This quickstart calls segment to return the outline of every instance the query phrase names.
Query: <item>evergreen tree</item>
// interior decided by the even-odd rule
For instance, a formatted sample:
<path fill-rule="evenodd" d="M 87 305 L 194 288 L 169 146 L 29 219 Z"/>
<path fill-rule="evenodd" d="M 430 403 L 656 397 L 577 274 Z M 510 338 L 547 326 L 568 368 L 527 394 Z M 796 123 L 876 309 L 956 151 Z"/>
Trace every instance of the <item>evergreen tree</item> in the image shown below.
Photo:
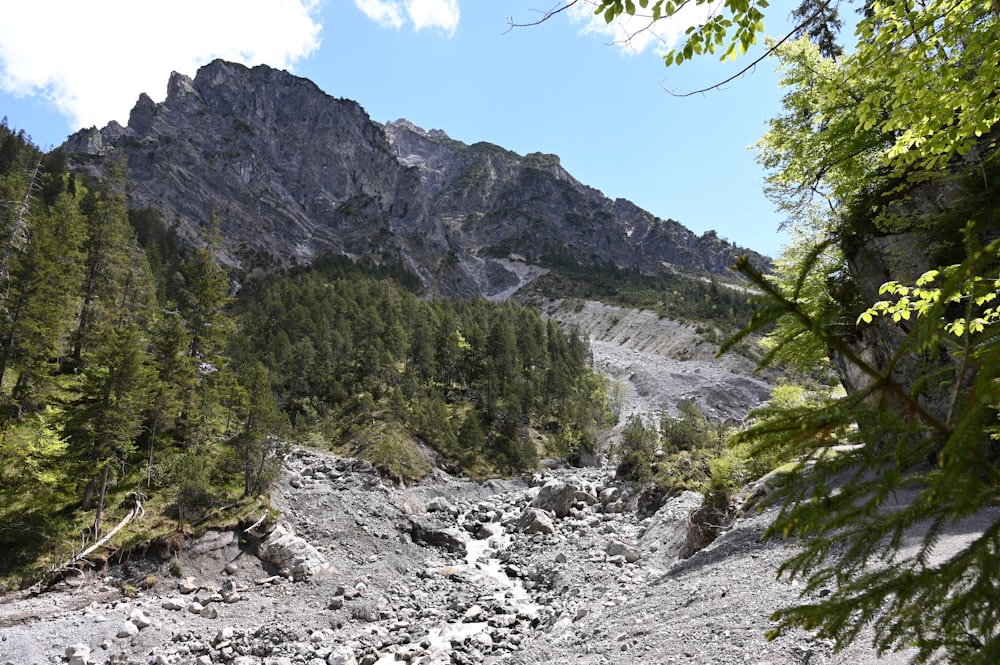
<path fill-rule="evenodd" d="M 93 532 L 95 539 L 100 536 L 107 492 L 110 482 L 132 462 L 136 440 L 140 433 L 148 397 L 148 372 L 145 342 L 137 325 L 129 322 L 125 326 L 107 328 L 101 345 L 87 363 L 80 397 L 66 409 L 64 435 L 71 446 L 70 454 L 80 462 L 81 474 L 86 480 L 81 504 L 84 509 L 91 508 L 97 498 Z"/>
<path fill-rule="evenodd" d="M 45 378 L 52 372 L 46 367 L 59 355 L 71 322 L 68 317 L 75 288 L 81 274 L 82 258 L 80 250 L 83 222 L 75 204 L 68 195 L 62 194 L 53 208 L 41 210 L 33 216 L 27 242 L 11 260 L 8 287 L 6 293 L 2 335 L 0 339 L 0 386 L 9 368 L 17 369 L 17 380 L 11 395 L 19 414 L 25 409 L 34 410 L 41 406 L 41 391 Z"/>
<path fill-rule="evenodd" d="M 243 367 L 239 375 L 239 381 L 242 389 L 243 399 L 239 407 L 240 415 L 240 430 L 229 440 L 243 475 L 244 496 L 256 495 L 266 490 L 280 469 L 281 460 L 286 448 L 277 435 L 284 429 L 284 420 L 275 403 L 266 369 L 260 362 L 252 362 Z"/>
<path fill-rule="evenodd" d="M 206 244 L 192 251 L 180 267 L 180 282 L 175 286 L 178 296 L 178 311 L 187 333 L 187 357 L 196 369 L 194 385 L 185 395 L 186 399 L 181 417 L 183 433 L 188 445 L 199 446 L 209 440 L 211 432 L 217 428 L 215 409 L 226 383 L 232 380 L 224 351 L 235 328 L 232 320 L 225 310 L 230 301 L 228 275 L 219 263 L 220 239 L 218 234 L 219 220 L 213 215 L 206 233 Z"/>
<path fill-rule="evenodd" d="M 194 250 L 182 264 L 180 269 L 181 283 L 178 287 L 179 308 L 189 334 L 188 356 L 206 363 L 214 363 L 225 347 L 233 329 L 232 321 L 223 310 L 231 300 L 229 296 L 229 279 L 225 270 L 220 266 L 218 257 L 221 241 L 218 231 L 220 220 L 213 215 L 209 224 L 205 245 Z"/>
<path fill-rule="evenodd" d="M 176 429 L 191 394 L 197 390 L 197 363 L 189 356 L 190 344 L 189 335 L 177 310 L 163 310 L 153 326 L 151 353 L 154 362 L 155 380 L 151 382 L 151 394 L 145 434 L 147 453 L 147 486 L 151 484 L 155 461 L 154 456 L 160 446 L 161 439 L 172 434 L 176 435 Z"/>
<path fill-rule="evenodd" d="M 70 356 L 77 366 L 82 365 L 84 353 L 95 345 L 100 338 L 110 310 L 122 311 L 119 305 L 126 297 L 130 282 L 130 263 L 136 252 L 134 234 L 128 222 L 124 192 L 126 181 L 124 161 L 110 163 L 106 177 L 100 187 L 90 190 L 81 205 L 87 218 L 87 234 L 84 243 L 84 276 L 80 292 L 81 303 L 76 326 L 72 334 Z"/>

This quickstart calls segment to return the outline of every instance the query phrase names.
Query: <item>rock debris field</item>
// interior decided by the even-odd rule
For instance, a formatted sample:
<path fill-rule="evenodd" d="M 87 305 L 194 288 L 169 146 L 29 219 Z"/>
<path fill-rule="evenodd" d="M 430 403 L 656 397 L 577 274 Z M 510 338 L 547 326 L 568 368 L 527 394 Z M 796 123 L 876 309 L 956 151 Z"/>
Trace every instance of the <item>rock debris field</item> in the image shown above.
<path fill-rule="evenodd" d="M 265 533 L 210 532 L 188 544 L 173 562 L 149 557 L 61 583 L 56 589 L 36 596 L 12 595 L 0 601 L 0 665 L 105 664 L 363 665 L 473 663 L 545 664 L 684 663 L 756 664 L 876 662 L 864 647 L 835 655 L 829 644 L 801 633 L 766 642 L 769 612 L 798 598 L 798 585 L 774 578 L 790 544 L 758 540 L 769 514 L 753 512 L 705 549 L 685 559 L 689 513 L 702 497 L 686 492 L 647 516 L 637 512 L 638 497 L 605 469 L 552 469 L 524 479 L 475 483 L 440 475 L 420 486 L 404 489 L 387 486 L 368 463 L 297 448 L 285 462 L 284 476 L 273 495 L 283 517 Z M 139 589 L 133 598 L 123 592 L 127 583 Z M 156 575 L 155 585 L 140 588 L 148 575 Z"/>
<path fill-rule="evenodd" d="M 797 600 L 801 586 L 774 576 L 792 544 L 759 540 L 771 513 L 751 511 L 712 544 L 687 558 L 689 516 L 702 497 L 687 492 L 656 509 L 606 468 L 553 468 L 526 478 L 475 483 L 439 473 L 418 486 L 404 489 L 388 486 L 367 462 L 297 448 L 285 461 L 282 478 L 271 496 L 282 517 L 263 532 L 208 532 L 171 558 L 147 557 L 68 580 L 40 595 L 13 594 L 0 598 L 0 665 L 247 665 L 530 664 L 707 663 L 751 665 L 906 662 L 902 659 L 877 661 L 864 643 L 836 655 L 829 644 L 799 632 L 768 643 L 764 636 L 773 609 Z M 564 325 L 575 325 L 591 339 L 595 365 L 624 384 L 623 416 L 674 413 L 679 400 L 693 398 L 712 419 L 741 418 L 768 396 L 769 384 L 749 374 L 749 360 L 735 356 L 714 359 L 715 346 L 701 341 L 694 328 L 649 314 L 589 303 L 552 303 L 547 313 Z"/>

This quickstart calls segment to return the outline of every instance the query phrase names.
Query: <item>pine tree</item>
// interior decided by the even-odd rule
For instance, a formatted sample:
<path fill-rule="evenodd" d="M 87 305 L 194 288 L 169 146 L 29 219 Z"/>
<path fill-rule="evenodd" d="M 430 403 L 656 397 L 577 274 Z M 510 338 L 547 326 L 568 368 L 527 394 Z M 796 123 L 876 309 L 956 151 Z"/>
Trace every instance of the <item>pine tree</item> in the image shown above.
<path fill-rule="evenodd" d="M 284 427 L 284 420 L 275 403 L 266 369 L 260 362 L 253 362 L 244 366 L 239 373 L 239 380 L 244 398 L 240 407 L 240 429 L 229 441 L 235 453 L 238 465 L 242 472 L 244 484 L 244 496 L 252 496 L 265 491 L 272 481 L 280 468 L 281 458 L 287 446 L 278 438 Z"/>
<path fill-rule="evenodd" d="M 189 395 L 197 389 L 197 367 L 195 362 L 188 354 L 190 347 L 189 335 L 178 312 L 172 309 L 164 309 L 153 326 L 151 352 L 154 363 L 155 378 L 151 386 L 151 396 L 145 434 L 147 450 L 147 486 L 151 484 L 155 460 L 154 456 L 160 446 L 160 440 L 174 432 L 180 420 Z"/>
<path fill-rule="evenodd" d="M 221 243 L 219 232 L 220 219 L 213 215 L 206 232 L 206 244 L 194 250 L 181 266 L 181 283 L 178 288 L 179 298 L 179 308 L 189 334 L 189 344 L 188 355 L 205 363 L 214 363 L 225 347 L 229 336 L 233 331 L 232 321 L 224 311 L 227 304 L 231 301 L 228 275 L 218 262 Z"/>
<path fill-rule="evenodd" d="M 148 397 L 149 372 L 144 339 L 138 326 L 130 322 L 124 326 L 106 328 L 100 348 L 89 359 L 84 374 L 81 396 L 67 408 L 63 431 L 72 448 L 70 454 L 80 462 L 82 475 L 87 479 L 81 504 L 84 509 L 89 509 L 97 498 L 93 532 L 95 539 L 100 535 L 109 483 L 132 461 L 135 450 L 135 442 L 140 433 Z"/>
<path fill-rule="evenodd" d="M 75 204 L 66 194 L 58 198 L 54 207 L 35 216 L 31 230 L 30 243 L 11 265 L 11 281 L 8 295 L 10 306 L 0 358 L 0 378 L 10 366 L 17 369 L 17 381 L 11 395 L 19 411 L 39 408 L 39 392 L 43 391 L 47 376 L 52 373 L 51 362 L 60 355 L 72 320 L 66 315 L 70 312 L 75 288 L 82 271 L 82 255 L 80 250 L 83 222 Z"/>
<path fill-rule="evenodd" d="M 102 326 L 110 310 L 119 310 L 123 298 L 128 298 L 130 263 L 137 251 L 133 232 L 127 218 L 124 189 L 126 181 L 124 161 L 109 164 L 105 180 L 100 187 L 90 190 L 81 205 L 87 218 L 87 236 L 84 243 L 84 277 L 80 292 L 81 304 L 75 329 L 72 334 L 70 356 L 77 366 L 82 366 L 84 354 L 99 341 Z"/>

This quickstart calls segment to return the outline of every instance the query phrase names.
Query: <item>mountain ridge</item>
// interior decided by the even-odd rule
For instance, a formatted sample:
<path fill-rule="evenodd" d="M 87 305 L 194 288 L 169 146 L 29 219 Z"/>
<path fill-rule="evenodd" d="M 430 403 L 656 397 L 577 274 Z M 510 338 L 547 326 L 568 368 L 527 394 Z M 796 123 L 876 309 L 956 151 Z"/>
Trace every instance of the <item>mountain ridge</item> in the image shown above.
<path fill-rule="evenodd" d="M 585 265 L 610 265 L 652 273 L 678 268 L 724 274 L 739 255 L 748 254 L 762 264 L 767 257 L 731 245 L 711 231 L 699 237 L 674 220 L 658 218 L 624 199 L 613 200 L 569 175 L 556 156 L 535 152 L 523 156 L 485 141 L 467 145 L 438 130 L 426 131 L 404 119 L 379 125 L 355 101 L 331 97 L 311 81 L 263 65 L 251 68 L 217 59 L 201 68 L 193 79 L 175 72 L 170 77 L 166 99 L 158 104 L 142 93 L 125 127 L 115 122 L 77 132 L 63 145 L 75 169 L 98 173 L 106 159 L 123 153 L 130 171 L 130 205 L 159 209 L 186 241 L 195 243 L 212 212 L 219 215 L 229 263 L 238 265 L 251 253 L 266 253 L 281 261 L 304 262 L 325 251 L 401 262 L 418 275 L 430 292 L 442 295 L 496 294 L 517 284 L 517 276 L 495 259 L 514 258 L 544 265 L 567 261 Z"/>

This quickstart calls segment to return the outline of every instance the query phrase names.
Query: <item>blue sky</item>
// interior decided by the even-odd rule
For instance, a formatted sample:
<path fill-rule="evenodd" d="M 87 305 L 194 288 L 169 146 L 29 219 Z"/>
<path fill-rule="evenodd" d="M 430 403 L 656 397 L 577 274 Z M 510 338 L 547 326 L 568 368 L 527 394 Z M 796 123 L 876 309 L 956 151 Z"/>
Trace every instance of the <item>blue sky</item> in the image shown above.
<path fill-rule="evenodd" d="M 331 96 L 357 100 L 378 123 L 405 118 L 426 129 L 441 129 L 463 142 L 489 141 L 522 154 L 539 151 L 558 154 L 568 172 L 611 198 L 627 198 L 658 216 L 675 219 L 699 234 L 712 229 L 737 244 L 775 256 L 786 239 L 777 229 L 782 220 L 762 194 L 763 175 L 748 147 L 762 135 L 766 121 L 780 110 L 780 93 L 771 61 L 719 91 L 679 99 L 666 91 L 687 92 L 721 81 L 749 62 L 745 58 L 724 65 L 711 56 L 667 69 L 657 52 L 685 25 L 659 26 L 657 38 L 642 32 L 628 45 L 589 20 L 590 11 L 564 12 L 539 26 L 509 29 L 508 18 L 526 24 L 554 5 L 555 0 L 239 0 L 174 0 L 170 3 L 137 3 L 133 0 L 32 0 L 4 10 L 5 19 L 0 26 L 0 112 L 11 128 L 24 130 L 42 149 L 60 145 L 72 131 L 117 120 L 124 125 L 140 92 L 162 102 L 171 70 L 194 77 L 198 67 L 216 57 L 249 64 L 268 64 L 310 79 Z"/>

